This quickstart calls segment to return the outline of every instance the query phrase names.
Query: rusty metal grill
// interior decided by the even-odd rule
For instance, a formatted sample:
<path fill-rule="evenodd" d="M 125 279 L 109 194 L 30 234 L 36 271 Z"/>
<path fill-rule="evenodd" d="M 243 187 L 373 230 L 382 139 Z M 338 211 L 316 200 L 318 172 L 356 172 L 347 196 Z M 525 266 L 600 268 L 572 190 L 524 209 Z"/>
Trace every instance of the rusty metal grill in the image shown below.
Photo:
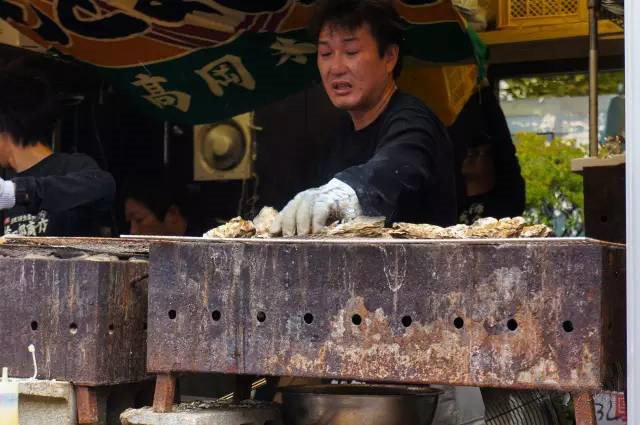
<path fill-rule="evenodd" d="M 624 299 L 624 246 L 593 241 L 552 239 L 547 241 L 447 241 L 406 243 L 301 241 L 159 242 L 151 245 L 149 326 L 147 367 L 152 373 L 211 372 L 355 379 L 373 381 L 573 390 L 600 388 L 624 357 L 624 311 L 617 300 Z"/>

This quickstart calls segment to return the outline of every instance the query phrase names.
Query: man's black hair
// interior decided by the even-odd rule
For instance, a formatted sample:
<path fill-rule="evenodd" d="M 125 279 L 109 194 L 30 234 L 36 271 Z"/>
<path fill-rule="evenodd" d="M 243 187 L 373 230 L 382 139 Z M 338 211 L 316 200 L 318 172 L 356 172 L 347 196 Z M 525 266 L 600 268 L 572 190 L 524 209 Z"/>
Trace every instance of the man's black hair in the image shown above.
<path fill-rule="evenodd" d="M 12 137 L 15 143 L 21 146 L 33 146 L 39 142 L 49 145 L 53 131 L 61 114 L 61 107 L 60 98 L 54 91 L 45 74 L 37 69 L 25 66 L 26 62 L 21 61 L 8 64 L 0 69 L 0 132 L 7 133 Z"/>
<path fill-rule="evenodd" d="M 377 43 L 380 57 L 384 56 L 389 46 L 396 44 L 399 48 L 398 62 L 394 68 L 393 73 L 394 78 L 399 77 L 402 66 L 402 60 L 404 29 L 403 22 L 390 0 L 319 0 L 309 28 L 314 41 L 318 41 L 320 32 L 325 25 L 331 25 L 353 31 L 365 24 L 369 26 L 373 37 Z"/>
<path fill-rule="evenodd" d="M 173 206 L 177 207 L 183 217 L 187 218 L 188 203 L 184 188 L 179 188 L 178 186 L 160 178 L 156 180 L 144 179 L 133 180 L 125 187 L 125 199 L 130 198 L 142 204 L 150 210 L 159 221 L 163 221 L 169 209 Z"/>

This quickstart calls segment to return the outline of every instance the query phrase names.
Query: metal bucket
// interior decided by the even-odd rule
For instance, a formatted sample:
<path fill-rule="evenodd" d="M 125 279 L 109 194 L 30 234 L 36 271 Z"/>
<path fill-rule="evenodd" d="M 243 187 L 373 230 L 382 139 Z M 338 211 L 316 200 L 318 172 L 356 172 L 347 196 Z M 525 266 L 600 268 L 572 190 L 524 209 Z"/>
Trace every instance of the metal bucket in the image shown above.
<path fill-rule="evenodd" d="M 441 391 L 429 388 L 385 385 L 319 385 L 315 386 L 295 386 L 282 388 L 283 402 L 283 410 L 285 425 L 431 425 Z"/>

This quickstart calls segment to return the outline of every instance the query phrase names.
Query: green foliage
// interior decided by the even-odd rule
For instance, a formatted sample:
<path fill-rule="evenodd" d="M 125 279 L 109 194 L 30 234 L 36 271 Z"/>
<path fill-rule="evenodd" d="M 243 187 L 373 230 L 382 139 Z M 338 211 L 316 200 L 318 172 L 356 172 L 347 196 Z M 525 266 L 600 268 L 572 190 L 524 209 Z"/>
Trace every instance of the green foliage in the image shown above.
<path fill-rule="evenodd" d="M 518 158 L 522 167 L 522 173 L 527 183 L 527 205 L 538 206 L 547 199 L 550 191 L 561 190 L 573 204 L 582 207 L 584 203 L 582 187 L 582 177 L 570 171 L 570 160 L 576 158 L 583 157 L 586 153 L 572 141 L 560 140 L 547 141 L 546 137 L 530 133 L 518 133 L 516 137 L 516 142 Z"/>
<path fill-rule="evenodd" d="M 571 159 L 582 157 L 586 154 L 574 141 L 560 140 L 547 141 L 545 137 L 529 133 L 520 133 L 515 136 L 517 154 L 526 184 L 526 204 L 525 217 L 535 223 L 543 223 L 553 228 L 556 236 L 576 236 L 583 233 L 583 213 L 584 201 L 582 176 L 572 172 L 570 168 Z"/>
<path fill-rule="evenodd" d="M 502 81 L 501 86 L 501 96 L 504 98 L 511 97 L 515 99 L 521 99 L 533 97 L 554 96 L 552 97 L 575 96 L 587 96 L 589 83 L 588 74 L 580 74 L 568 74 L 507 79 Z M 618 93 L 618 87 L 624 84 L 624 72 L 620 71 L 614 72 L 601 72 L 598 76 L 598 86 L 599 94 L 614 94 Z"/>

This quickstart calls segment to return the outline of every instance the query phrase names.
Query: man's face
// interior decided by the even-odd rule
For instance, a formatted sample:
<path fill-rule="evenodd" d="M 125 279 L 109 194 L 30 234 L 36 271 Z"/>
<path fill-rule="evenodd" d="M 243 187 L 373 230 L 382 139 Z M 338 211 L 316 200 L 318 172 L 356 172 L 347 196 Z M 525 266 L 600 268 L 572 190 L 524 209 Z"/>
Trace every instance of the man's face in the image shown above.
<path fill-rule="evenodd" d="M 125 202 L 125 217 L 127 222 L 130 223 L 130 234 L 135 235 L 165 235 L 169 234 L 168 230 L 165 225 L 164 221 L 159 220 L 154 213 L 147 208 L 144 204 L 128 197 Z"/>
<path fill-rule="evenodd" d="M 338 108 L 343 110 L 364 112 L 376 106 L 392 76 L 393 69 L 397 61 L 397 50 L 390 49 L 380 58 L 377 42 L 371 34 L 370 27 L 366 23 L 353 32 L 328 23 L 322 29 L 319 36 L 317 61 L 324 87 L 333 104 Z"/>

